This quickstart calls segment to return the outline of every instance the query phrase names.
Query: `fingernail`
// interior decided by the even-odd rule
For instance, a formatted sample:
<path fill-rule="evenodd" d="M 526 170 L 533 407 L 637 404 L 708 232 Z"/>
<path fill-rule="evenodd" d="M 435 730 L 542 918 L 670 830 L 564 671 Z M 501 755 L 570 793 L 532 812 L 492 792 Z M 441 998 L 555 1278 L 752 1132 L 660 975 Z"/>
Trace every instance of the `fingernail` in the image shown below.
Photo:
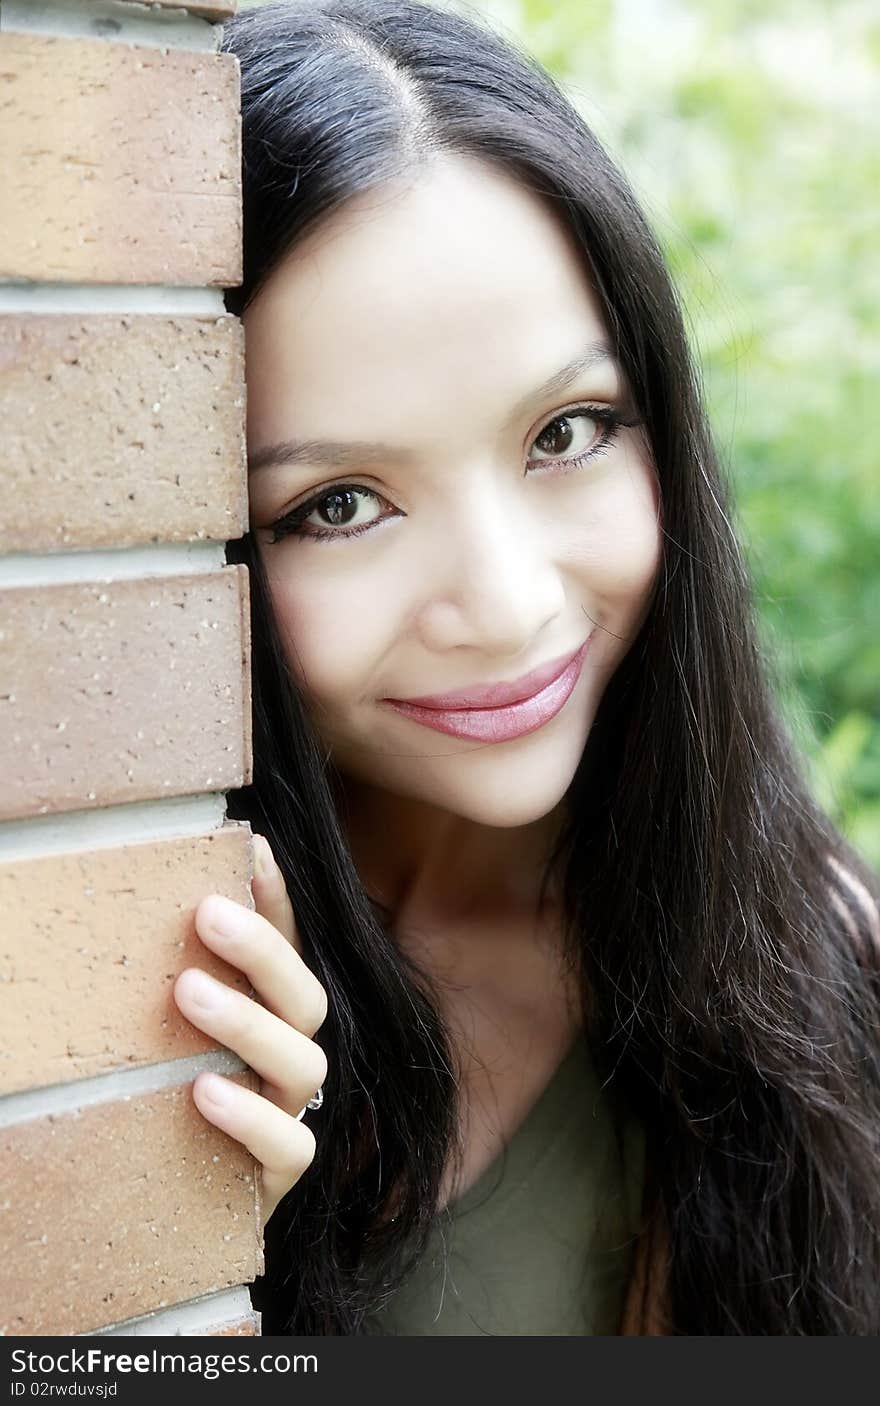
<path fill-rule="evenodd" d="M 262 879 L 268 878 L 271 874 L 274 866 L 274 862 L 269 844 L 264 837 L 258 834 L 253 834 L 254 856 L 254 866 L 257 876 Z"/>
<path fill-rule="evenodd" d="M 200 1093 L 216 1106 L 223 1108 L 229 1106 L 230 1098 L 228 1086 L 224 1080 L 213 1074 L 201 1080 Z"/>
<path fill-rule="evenodd" d="M 222 895 L 212 895 L 205 917 L 209 926 L 219 937 L 245 937 L 248 929 L 248 912 L 239 905 Z"/>
<path fill-rule="evenodd" d="M 206 973 L 194 968 L 190 973 L 187 982 L 187 993 L 194 1003 L 205 1011 L 214 1012 L 220 1010 L 225 1005 L 227 997 L 226 989 Z"/>

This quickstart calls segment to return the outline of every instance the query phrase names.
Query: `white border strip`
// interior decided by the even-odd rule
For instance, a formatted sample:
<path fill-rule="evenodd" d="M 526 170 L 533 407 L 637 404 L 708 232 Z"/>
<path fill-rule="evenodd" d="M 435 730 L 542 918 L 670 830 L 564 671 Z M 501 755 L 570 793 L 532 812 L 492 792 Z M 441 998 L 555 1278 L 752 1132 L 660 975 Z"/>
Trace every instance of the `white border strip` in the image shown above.
<path fill-rule="evenodd" d="M 90 810 L 78 810 L 0 822 L 0 862 L 12 862 L 23 859 L 117 847 L 127 844 L 145 843 L 163 839 L 196 836 L 222 828 L 226 820 L 226 793 L 218 792 L 152 801 L 114 805 Z"/>
<path fill-rule="evenodd" d="M 151 314 L 169 316 L 212 316 L 228 318 L 233 315 L 226 311 L 222 289 L 216 288 L 164 285 L 86 284 L 9 280 L 0 282 L 0 313 L 64 313 Z"/>
<path fill-rule="evenodd" d="M 0 1097 L 0 1129 L 41 1117 L 56 1116 L 100 1105 L 110 1101 L 124 1101 L 165 1088 L 190 1084 L 203 1069 L 223 1074 L 240 1073 L 249 1067 L 233 1051 L 222 1049 L 203 1054 L 133 1069 L 116 1070 L 89 1078 L 8 1094 Z"/>
<path fill-rule="evenodd" d="M 28 587 L 67 583 L 105 582 L 148 577 L 204 574 L 226 566 L 224 542 L 191 542 L 95 550 L 84 549 L 43 554 L 13 553 L 0 557 L 0 588 Z"/>
<path fill-rule="evenodd" d="M 166 48 L 206 51 L 214 51 L 219 47 L 222 25 L 206 18 L 193 16 L 186 10 L 154 10 L 147 4 L 118 3 L 114 0 L 3 0 L 0 16 L 0 30 L 70 37 L 83 37 Z"/>
<path fill-rule="evenodd" d="M 243 1286 L 177 1304 L 115 1325 L 74 1336 L 79 1337 L 127 1336 L 205 1336 L 208 1330 L 251 1316 L 255 1311 L 246 1287 Z"/>

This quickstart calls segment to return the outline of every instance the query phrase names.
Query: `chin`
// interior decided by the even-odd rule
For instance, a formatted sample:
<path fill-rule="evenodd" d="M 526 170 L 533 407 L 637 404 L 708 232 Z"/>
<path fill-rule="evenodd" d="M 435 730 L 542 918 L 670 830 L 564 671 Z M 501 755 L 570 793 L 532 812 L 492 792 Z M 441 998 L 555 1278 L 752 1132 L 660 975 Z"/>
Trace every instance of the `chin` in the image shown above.
<path fill-rule="evenodd" d="M 512 829 L 535 824 L 554 810 L 565 797 L 581 759 L 584 744 L 579 736 L 568 747 L 537 747 L 529 754 L 521 752 L 515 757 L 506 746 L 479 747 L 456 757 L 422 759 L 416 764 L 399 759 L 394 768 L 385 765 L 381 783 L 376 775 L 366 776 L 362 767 L 355 768 L 361 778 L 389 793 L 435 808 L 478 825 L 501 829 Z"/>
<path fill-rule="evenodd" d="M 483 797 L 475 798 L 472 805 L 460 804 L 454 813 L 476 824 L 495 829 L 513 829 L 525 827 L 536 823 L 554 811 L 564 797 L 567 788 L 562 788 L 558 792 L 500 797 L 495 804 Z"/>

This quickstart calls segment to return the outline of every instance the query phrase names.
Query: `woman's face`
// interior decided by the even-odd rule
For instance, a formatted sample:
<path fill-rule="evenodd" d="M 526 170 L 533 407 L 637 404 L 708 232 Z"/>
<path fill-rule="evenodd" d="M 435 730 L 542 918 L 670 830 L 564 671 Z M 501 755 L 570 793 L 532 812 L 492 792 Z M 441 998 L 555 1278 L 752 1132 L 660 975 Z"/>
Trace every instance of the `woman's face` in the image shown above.
<path fill-rule="evenodd" d="M 627 421 L 635 415 L 618 367 L 601 349 L 608 336 L 573 239 L 543 201 L 494 168 L 466 156 L 436 157 L 413 184 L 360 195 L 313 233 L 275 272 L 245 313 L 251 522 L 288 658 L 314 723 L 344 776 L 487 825 L 505 827 L 533 823 L 557 807 L 573 777 L 603 692 L 644 618 L 659 560 L 660 535 L 653 465 L 639 428 L 608 425 L 609 411 Z M 519 681 L 537 671 L 510 699 L 472 691 Z M 428 696 L 432 707 L 399 706 Z"/>

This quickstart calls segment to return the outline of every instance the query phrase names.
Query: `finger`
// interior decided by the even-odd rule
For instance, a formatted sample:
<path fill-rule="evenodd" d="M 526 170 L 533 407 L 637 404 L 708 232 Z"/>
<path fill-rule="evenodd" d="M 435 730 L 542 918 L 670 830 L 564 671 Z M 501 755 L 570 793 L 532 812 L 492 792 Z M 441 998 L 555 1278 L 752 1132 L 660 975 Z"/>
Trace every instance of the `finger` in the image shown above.
<path fill-rule="evenodd" d="M 206 946 L 247 975 L 254 989 L 274 1014 L 308 1036 L 314 1035 L 327 1015 L 327 997 L 324 988 L 283 935 L 262 915 L 218 894 L 211 894 L 201 901 L 196 910 L 195 928 Z"/>
<path fill-rule="evenodd" d="M 199 1075 L 193 1084 L 193 1098 L 200 1112 L 212 1123 L 241 1143 L 261 1165 L 264 1222 L 268 1219 L 282 1197 L 298 1181 L 313 1159 L 315 1151 L 315 1138 L 310 1128 L 258 1094 L 218 1075 L 206 1072 Z"/>
<path fill-rule="evenodd" d="M 173 989 L 174 999 L 184 1015 L 200 1029 L 235 1052 L 263 1078 L 283 1092 L 285 1106 L 297 1111 L 313 1096 L 326 1079 L 327 1063 L 323 1050 L 310 1039 L 252 999 L 227 987 L 198 968 L 188 968 L 177 978 Z"/>
<path fill-rule="evenodd" d="M 292 905 L 283 876 L 275 860 L 269 843 L 263 835 L 253 834 L 254 872 L 252 890 L 257 911 L 291 943 L 298 953 L 302 955 L 302 944 L 297 931 Z"/>

